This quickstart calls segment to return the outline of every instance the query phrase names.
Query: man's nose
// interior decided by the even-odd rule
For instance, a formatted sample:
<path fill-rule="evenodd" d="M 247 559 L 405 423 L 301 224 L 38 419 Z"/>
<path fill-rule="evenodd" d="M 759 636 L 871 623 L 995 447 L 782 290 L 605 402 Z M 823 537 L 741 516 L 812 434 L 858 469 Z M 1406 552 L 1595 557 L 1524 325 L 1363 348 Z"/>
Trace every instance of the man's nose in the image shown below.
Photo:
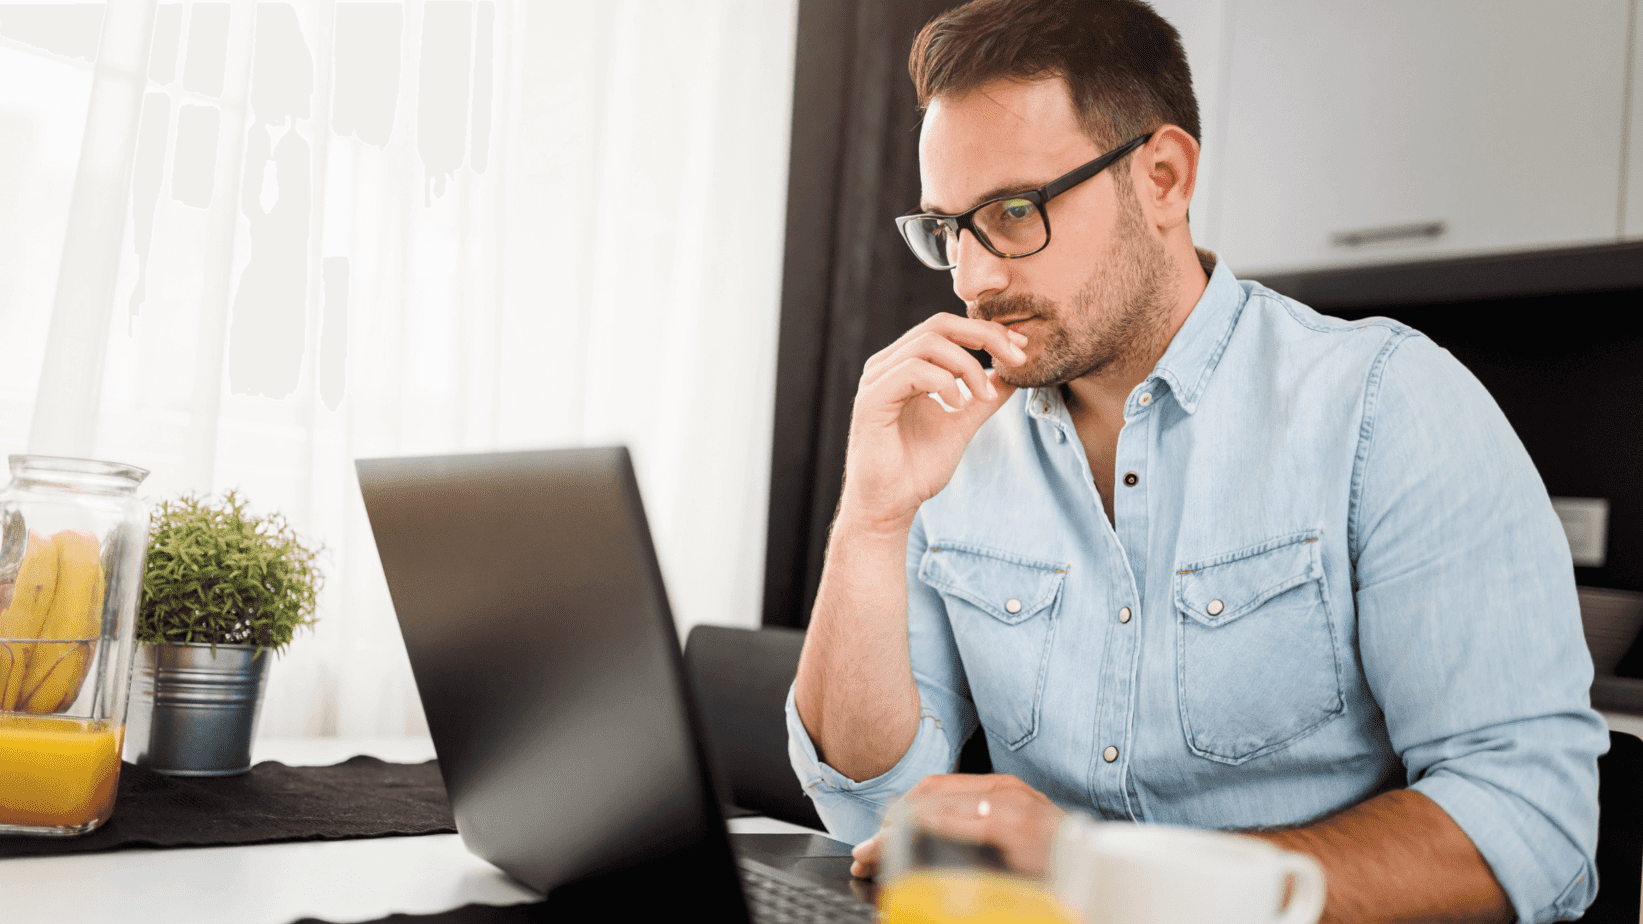
<path fill-rule="evenodd" d="M 950 270 L 955 294 L 968 304 L 973 304 L 986 296 L 1002 292 L 1008 286 L 1008 274 L 1004 260 L 991 252 L 967 229 L 958 234 L 955 257 L 956 266 Z"/>

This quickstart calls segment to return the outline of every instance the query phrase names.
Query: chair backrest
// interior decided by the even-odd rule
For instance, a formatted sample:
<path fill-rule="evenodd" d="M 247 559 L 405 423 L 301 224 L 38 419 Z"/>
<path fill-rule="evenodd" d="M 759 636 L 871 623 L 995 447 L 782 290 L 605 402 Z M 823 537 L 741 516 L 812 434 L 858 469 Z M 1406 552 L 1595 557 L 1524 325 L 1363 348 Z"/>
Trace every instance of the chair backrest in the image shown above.
<path fill-rule="evenodd" d="M 1600 890 L 1581 921 L 1591 924 L 1636 924 L 1640 919 L 1640 894 L 1643 890 L 1643 740 L 1628 733 L 1611 731 L 1611 750 L 1598 759 L 1600 818 L 1596 861 Z"/>
<path fill-rule="evenodd" d="M 687 638 L 684 658 L 688 678 L 702 717 L 708 752 L 724 800 L 771 817 L 822 830 L 822 823 L 795 776 L 788 757 L 785 712 L 786 696 L 795 676 L 804 638 L 803 630 L 775 627 L 752 629 L 697 624 Z M 992 769 L 985 736 L 978 730 L 963 748 L 955 770 L 962 773 L 990 773 Z"/>
<path fill-rule="evenodd" d="M 756 630 L 697 624 L 687 638 L 684 658 L 688 677 L 703 720 L 706 745 L 723 797 L 740 807 L 819 830 L 825 829 L 794 773 L 787 752 L 785 700 L 795 675 L 804 635 L 801 630 L 771 627 Z"/>

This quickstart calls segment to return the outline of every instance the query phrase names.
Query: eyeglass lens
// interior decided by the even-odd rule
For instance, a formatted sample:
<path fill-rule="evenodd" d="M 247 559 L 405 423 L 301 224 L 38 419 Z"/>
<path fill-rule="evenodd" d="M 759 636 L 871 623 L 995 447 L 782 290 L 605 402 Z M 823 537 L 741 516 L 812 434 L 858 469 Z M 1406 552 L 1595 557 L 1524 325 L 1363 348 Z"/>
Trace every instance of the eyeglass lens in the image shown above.
<path fill-rule="evenodd" d="M 987 203 L 972 215 L 972 226 L 985 245 L 1001 256 L 1016 257 L 1027 255 L 1044 247 L 1047 241 L 1047 228 L 1040 208 L 1031 200 L 1023 198 L 1006 198 Z M 956 224 L 949 219 L 922 217 L 907 224 L 907 238 L 915 253 L 925 264 L 938 269 L 952 268 L 957 262 Z"/>

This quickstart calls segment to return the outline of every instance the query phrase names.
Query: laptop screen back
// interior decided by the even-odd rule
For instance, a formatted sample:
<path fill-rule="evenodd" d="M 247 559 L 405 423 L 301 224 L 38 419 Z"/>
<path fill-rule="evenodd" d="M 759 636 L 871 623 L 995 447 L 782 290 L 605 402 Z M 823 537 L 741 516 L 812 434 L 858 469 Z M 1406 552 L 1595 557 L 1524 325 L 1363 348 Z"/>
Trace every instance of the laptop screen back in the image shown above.
<path fill-rule="evenodd" d="M 729 919 L 746 919 L 727 837 L 700 750 L 699 723 L 684 688 L 680 651 L 627 452 L 614 448 L 356 461 L 367 511 L 461 836 L 471 851 L 554 900 L 574 895 L 596 908 L 626 907 L 685 889 L 693 905 Z"/>

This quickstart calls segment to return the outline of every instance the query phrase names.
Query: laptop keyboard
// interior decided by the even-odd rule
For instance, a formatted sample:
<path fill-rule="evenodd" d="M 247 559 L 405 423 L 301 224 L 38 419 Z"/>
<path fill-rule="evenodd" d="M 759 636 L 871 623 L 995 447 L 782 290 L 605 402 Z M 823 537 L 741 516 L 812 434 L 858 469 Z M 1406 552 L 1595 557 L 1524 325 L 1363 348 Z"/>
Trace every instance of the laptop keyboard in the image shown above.
<path fill-rule="evenodd" d="M 774 877 L 758 866 L 744 861 L 738 864 L 750 913 L 756 924 L 826 924 L 830 922 L 873 922 L 877 920 L 874 907 L 818 885 L 802 884 Z"/>

